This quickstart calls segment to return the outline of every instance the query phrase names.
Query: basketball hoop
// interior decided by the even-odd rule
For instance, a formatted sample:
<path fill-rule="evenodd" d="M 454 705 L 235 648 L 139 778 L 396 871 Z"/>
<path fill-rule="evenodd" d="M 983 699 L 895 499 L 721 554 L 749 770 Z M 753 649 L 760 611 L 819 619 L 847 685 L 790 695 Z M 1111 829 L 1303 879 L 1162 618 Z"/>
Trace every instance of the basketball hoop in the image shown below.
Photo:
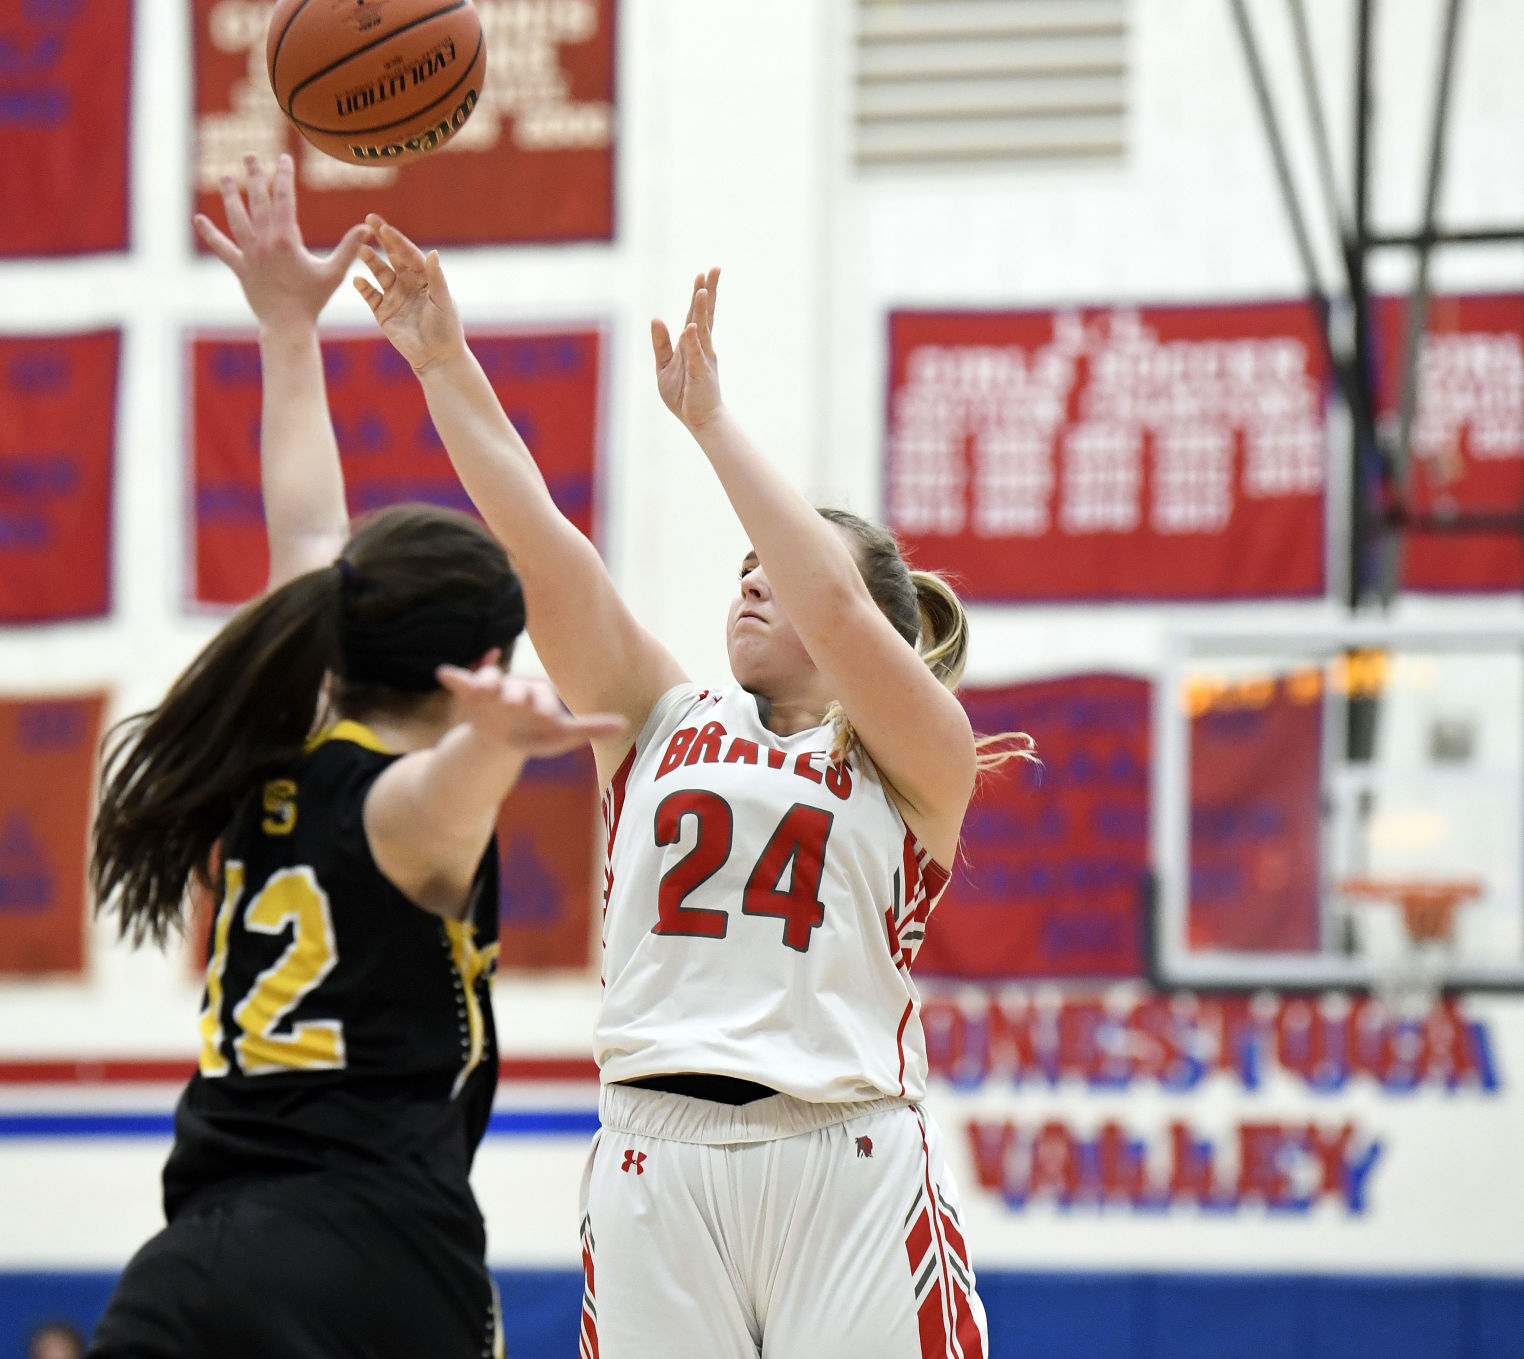
<path fill-rule="evenodd" d="M 1417 1016 L 1427 1013 L 1442 990 L 1453 947 L 1457 912 L 1462 905 L 1481 896 L 1486 885 L 1478 879 L 1433 880 L 1364 878 L 1347 878 L 1338 884 L 1339 893 L 1353 904 L 1394 906 L 1400 910 L 1402 925 L 1396 946 L 1377 951 L 1365 943 L 1372 970 L 1372 990 L 1401 1013 Z"/>
<path fill-rule="evenodd" d="M 1359 900 L 1386 902 L 1400 907 L 1409 939 L 1415 943 L 1433 941 L 1450 942 L 1453 938 L 1455 914 L 1460 905 L 1481 895 L 1484 886 L 1479 880 L 1427 881 L 1400 879 L 1351 878 L 1339 883 L 1340 894 Z"/>

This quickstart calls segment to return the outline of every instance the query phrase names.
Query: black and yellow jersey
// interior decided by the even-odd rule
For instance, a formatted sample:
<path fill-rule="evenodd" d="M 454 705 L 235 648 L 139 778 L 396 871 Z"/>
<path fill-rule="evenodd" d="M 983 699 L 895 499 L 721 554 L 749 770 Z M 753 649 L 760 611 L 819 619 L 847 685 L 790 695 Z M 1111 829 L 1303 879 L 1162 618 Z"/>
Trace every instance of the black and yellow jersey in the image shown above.
<path fill-rule="evenodd" d="M 474 1216 L 467 1175 L 489 1116 L 499 1066 L 489 989 L 497 952 L 498 858 L 494 842 L 482 857 L 465 921 L 446 920 L 412 903 L 380 872 L 370 852 L 362 821 L 364 799 L 377 776 L 395 759 L 368 729 L 346 720 L 320 734 L 286 775 L 268 780 L 249 822 L 230 831 L 222 846 L 221 897 L 208 942 L 199 1067 L 176 1108 L 175 1143 L 163 1177 L 167 1217 L 204 1191 L 253 1179 L 318 1170 L 376 1170 L 400 1188 L 407 1183 L 438 1192 Z"/>

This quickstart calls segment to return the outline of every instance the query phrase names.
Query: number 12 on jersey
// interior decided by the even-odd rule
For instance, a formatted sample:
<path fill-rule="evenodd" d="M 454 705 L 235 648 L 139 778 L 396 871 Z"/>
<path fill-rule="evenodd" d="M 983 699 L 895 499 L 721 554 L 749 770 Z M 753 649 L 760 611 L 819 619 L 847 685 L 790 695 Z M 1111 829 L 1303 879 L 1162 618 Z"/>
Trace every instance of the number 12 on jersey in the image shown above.
<path fill-rule="evenodd" d="M 260 973 L 244 997 L 232 1008 L 233 1047 L 240 1071 L 247 1076 L 294 1070 L 333 1070 L 345 1066 L 344 1028 L 338 1019 L 286 1023 L 287 1016 L 326 978 L 338 961 L 328 898 L 309 867 L 298 867 L 274 873 L 243 911 L 244 930 L 278 937 L 290 929 L 292 938 L 277 959 Z M 224 982 L 232 927 L 245 888 L 244 864 L 232 860 L 225 867 L 225 896 L 213 926 L 212 949 L 206 975 L 206 1005 L 200 1017 L 201 1049 L 199 1066 L 204 1077 L 226 1076 L 231 1067 L 224 1049 Z"/>
<path fill-rule="evenodd" d="M 826 847 L 835 816 L 830 811 L 798 802 L 785 815 L 756 862 L 743 890 L 741 913 L 783 919 L 782 943 L 800 952 L 808 951 L 813 930 L 824 922 L 824 906 L 819 898 Z M 670 795 L 656 808 L 655 840 L 658 847 L 680 843 L 684 820 L 697 819 L 697 839 L 692 849 L 663 874 L 658 891 L 658 919 L 653 934 L 723 938 L 728 931 L 729 913 L 721 908 L 684 906 L 683 901 L 723 867 L 733 848 L 734 820 L 730 806 L 720 795 L 704 790 L 681 790 Z M 780 886 L 788 874 L 788 887 Z"/>

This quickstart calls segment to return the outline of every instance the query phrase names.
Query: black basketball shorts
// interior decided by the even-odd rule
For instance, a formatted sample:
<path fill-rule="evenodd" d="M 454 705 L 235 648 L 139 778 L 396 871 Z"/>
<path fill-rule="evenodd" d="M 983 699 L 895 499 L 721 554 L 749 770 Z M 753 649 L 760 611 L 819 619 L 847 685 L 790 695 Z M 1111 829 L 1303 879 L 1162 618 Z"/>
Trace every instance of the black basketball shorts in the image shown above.
<path fill-rule="evenodd" d="M 188 1208 L 140 1249 L 126 1268 L 92 1340 L 86 1359 L 421 1359 L 490 1359 L 503 1353 L 496 1291 L 484 1264 L 480 1231 L 461 1230 L 459 1213 L 437 1208 L 415 1190 L 388 1194 L 375 1178 L 323 1172 L 251 1184 Z"/>

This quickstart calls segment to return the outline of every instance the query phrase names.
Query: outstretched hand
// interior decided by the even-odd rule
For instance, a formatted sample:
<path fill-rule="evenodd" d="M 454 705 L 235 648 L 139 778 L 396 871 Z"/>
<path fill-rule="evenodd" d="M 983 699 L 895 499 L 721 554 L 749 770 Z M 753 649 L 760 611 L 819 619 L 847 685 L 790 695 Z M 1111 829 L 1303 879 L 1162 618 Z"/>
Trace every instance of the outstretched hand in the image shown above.
<path fill-rule="evenodd" d="M 355 260 L 369 229 L 363 225 L 353 226 L 326 259 L 315 256 L 305 247 L 297 218 L 293 160 L 285 153 L 278 158 L 273 174 L 266 174 L 257 155 L 245 154 L 246 189 L 242 193 L 232 176 L 223 176 L 219 184 L 231 238 L 202 214 L 196 214 L 192 224 L 209 249 L 235 273 L 258 320 L 266 328 L 315 326 L 319 314 Z"/>
<path fill-rule="evenodd" d="M 463 717 L 482 737 L 503 743 L 531 758 L 553 756 L 568 752 L 592 740 L 619 736 L 629 728 L 626 720 L 615 714 L 602 714 L 578 717 L 565 711 L 549 682 L 510 675 L 493 662 L 471 670 L 442 664 L 436 673 L 444 688 L 462 699 Z"/>
<path fill-rule="evenodd" d="M 435 250 L 425 255 L 417 245 L 375 213 L 366 219 L 381 249 L 365 244 L 358 253 L 379 285 L 379 289 L 358 275 L 353 283 L 371 309 L 385 336 L 418 373 L 466 348 L 463 328 Z"/>
<path fill-rule="evenodd" d="M 713 267 L 708 273 L 696 276 L 684 328 L 674 346 L 666 324 L 659 319 L 653 319 L 651 329 L 659 392 L 667 407 L 691 430 L 695 431 L 723 408 L 712 336 L 715 304 L 720 269 Z"/>

